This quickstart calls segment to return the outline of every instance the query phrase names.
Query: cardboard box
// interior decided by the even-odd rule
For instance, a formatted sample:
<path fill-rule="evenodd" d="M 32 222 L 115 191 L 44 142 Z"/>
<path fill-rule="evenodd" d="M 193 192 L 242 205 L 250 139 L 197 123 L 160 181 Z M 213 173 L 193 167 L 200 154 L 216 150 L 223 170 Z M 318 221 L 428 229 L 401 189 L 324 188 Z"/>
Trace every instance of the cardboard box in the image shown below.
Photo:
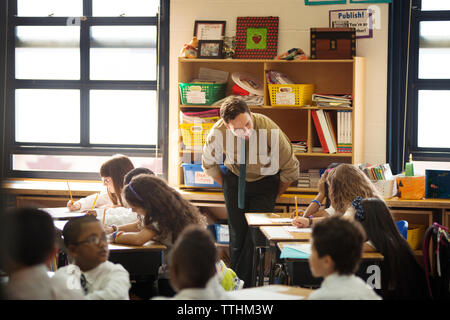
<path fill-rule="evenodd" d="M 425 176 L 397 176 L 397 186 L 400 199 L 415 200 L 423 199 L 425 196 Z"/>

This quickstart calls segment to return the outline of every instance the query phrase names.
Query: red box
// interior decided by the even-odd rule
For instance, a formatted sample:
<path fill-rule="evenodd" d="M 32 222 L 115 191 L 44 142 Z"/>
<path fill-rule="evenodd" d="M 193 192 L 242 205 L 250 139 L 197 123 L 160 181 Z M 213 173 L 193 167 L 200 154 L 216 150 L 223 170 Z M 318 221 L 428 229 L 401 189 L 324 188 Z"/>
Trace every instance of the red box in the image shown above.
<path fill-rule="evenodd" d="M 310 32 L 311 48 L 310 59 L 352 59 L 356 54 L 356 28 L 311 28 Z"/>

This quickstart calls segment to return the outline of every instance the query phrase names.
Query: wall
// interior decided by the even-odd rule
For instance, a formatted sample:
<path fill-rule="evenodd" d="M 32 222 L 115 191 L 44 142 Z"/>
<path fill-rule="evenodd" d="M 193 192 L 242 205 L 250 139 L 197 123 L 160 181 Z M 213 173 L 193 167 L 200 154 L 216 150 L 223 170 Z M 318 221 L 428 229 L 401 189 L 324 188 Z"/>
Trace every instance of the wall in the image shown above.
<path fill-rule="evenodd" d="M 226 35 L 231 36 L 235 35 L 236 29 L 236 17 L 241 16 L 276 16 L 280 17 L 278 37 L 278 54 L 295 47 L 302 48 L 309 56 L 310 46 L 310 27 L 328 27 L 328 11 L 332 10 L 354 8 L 352 9 L 368 8 L 367 4 L 304 6 L 304 0 L 197 0 L 188 2 L 184 0 L 170 0 L 170 61 L 169 134 L 169 184 L 177 185 L 177 172 L 176 168 L 179 160 L 177 145 L 178 141 L 178 125 L 177 121 L 178 103 L 178 73 L 177 62 L 180 49 L 192 38 L 194 20 L 227 20 Z M 377 163 L 385 162 L 386 154 L 386 111 L 387 77 L 388 23 L 388 4 L 381 3 L 376 5 L 379 9 L 379 28 L 374 30 L 373 39 L 357 39 L 357 55 L 366 58 L 365 124 L 365 148 L 364 152 L 365 162 Z"/>

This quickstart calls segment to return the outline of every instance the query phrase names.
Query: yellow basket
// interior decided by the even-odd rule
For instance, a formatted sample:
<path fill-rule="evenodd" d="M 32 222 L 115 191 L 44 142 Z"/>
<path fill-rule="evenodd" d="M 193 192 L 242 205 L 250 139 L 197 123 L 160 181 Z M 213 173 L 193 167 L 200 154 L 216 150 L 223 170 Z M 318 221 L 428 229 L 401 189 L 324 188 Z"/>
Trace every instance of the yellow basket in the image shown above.
<path fill-rule="evenodd" d="M 203 146 L 209 132 L 214 125 L 214 123 L 197 123 L 193 124 L 192 123 L 188 124 L 180 124 L 181 134 L 182 134 L 182 138 L 184 145 L 188 148 L 198 146 Z"/>
<path fill-rule="evenodd" d="M 416 250 L 421 248 L 425 231 L 425 226 L 420 224 L 409 224 L 408 228 L 407 237 L 407 241 L 411 248 L 411 249 Z"/>
<path fill-rule="evenodd" d="M 312 95 L 314 91 L 314 84 L 268 84 L 271 106 L 296 106 L 300 107 L 306 105 L 312 105 Z"/>

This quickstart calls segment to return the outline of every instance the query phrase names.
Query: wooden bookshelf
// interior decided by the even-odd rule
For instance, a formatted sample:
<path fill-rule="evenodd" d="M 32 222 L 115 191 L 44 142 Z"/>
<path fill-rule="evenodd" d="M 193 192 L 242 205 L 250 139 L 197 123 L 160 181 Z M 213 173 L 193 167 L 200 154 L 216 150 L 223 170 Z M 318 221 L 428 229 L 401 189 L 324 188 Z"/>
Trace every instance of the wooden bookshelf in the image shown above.
<path fill-rule="evenodd" d="M 189 59 L 179 58 L 178 67 L 178 83 L 187 83 L 198 75 L 199 69 L 202 67 L 225 71 L 230 75 L 226 90 L 226 96 L 231 95 L 234 83 L 231 79 L 232 72 L 248 72 L 264 80 L 264 106 L 250 106 L 252 112 L 261 113 L 271 118 L 286 134 L 291 141 L 302 140 L 307 142 L 307 153 L 294 153 L 300 162 L 300 167 L 302 171 L 315 168 L 324 168 L 333 162 L 350 163 L 362 163 L 364 151 L 364 80 L 365 58 L 355 57 L 354 59 L 336 60 L 315 60 L 295 61 L 273 60 L 225 59 Z M 351 93 L 353 97 L 353 108 L 335 107 L 299 106 L 279 107 L 270 105 L 270 97 L 265 75 L 268 70 L 274 70 L 285 73 L 297 84 L 306 83 L 311 83 L 315 85 L 314 93 L 333 94 Z M 312 119 L 311 110 L 324 109 L 335 114 L 340 110 L 352 110 L 352 134 L 352 153 L 339 153 L 333 154 L 312 152 L 312 147 L 321 147 Z M 182 150 L 180 142 L 180 162 L 189 158 L 197 160 L 201 159 L 201 151 Z M 189 111 L 193 109 L 211 109 L 217 108 L 221 106 L 189 105 L 182 105 L 180 97 L 178 114 L 182 111 Z M 183 170 L 180 166 L 178 173 L 178 187 L 185 188 Z M 315 188 L 301 188 L 293 187 L 293 192 L 304 192 L 315 191 Z M 337 128 L 336 117 L 332 117 L 333 127 Z"/>

